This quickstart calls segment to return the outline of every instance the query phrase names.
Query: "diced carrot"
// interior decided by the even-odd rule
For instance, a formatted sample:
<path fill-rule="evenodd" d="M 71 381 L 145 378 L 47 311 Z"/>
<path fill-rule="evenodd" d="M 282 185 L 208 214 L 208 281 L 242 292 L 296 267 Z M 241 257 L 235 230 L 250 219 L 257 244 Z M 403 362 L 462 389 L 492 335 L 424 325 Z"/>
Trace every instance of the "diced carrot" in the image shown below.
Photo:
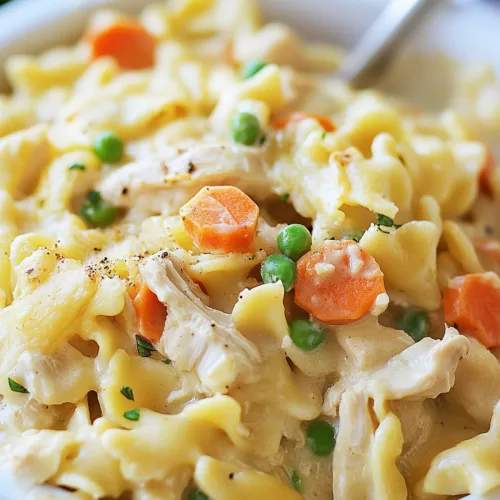
<path fill-rule="evenodd" d="M 110 56 L 114 58 L 123 69 L 135 70 L 149 68 L 153 66 L 155 62 L 156 41 L 152 35 L 141 25 L 133 20 L 120 18 L 113 23 L 102 28 L 90 34 L 90 40 L 92 53 L 92 57 L 95 59 L 105 56 Z"/>
<path fill-rule="evenodd" d="M 167 315 L 167 310 L 164 304 L 159 301 L 157 297 L 148 287 L 145 283 L 141 283 L 136 286 L 129 287 L 129 294 L 133 301 L 134 308 L 136 312 L 139 329 L 139 335 L 152 343 L 158 342 L 162 335 Z"/>
<path fill-rule="evenodd" d="M 232 186 L 203 187 L 191 200 L 180 209 L 180 213 L 185 229 L 197 247 L 203 252 L 219 252 L 223 253 L 247 251 L 255 237 L 259 211 L 258 206 L 241 190 Z"/>
<path fill-rule="evenodd" d="M 486 347 L 491 348 L 500 346 L 500 281 L 492 273 L 470 274 L 451 279 L 444 293 L 443 299 L 444 315 L 447 324 L 456 326 L 461 333 L 474 337 Z"/>
<path fill-rule="evenodd" d="M 319 320 L 331 324 L 345 324 L 356 320 L 360 318 L 372 309 L 378 295 L 385 293 L 383 274 L 374 258 L 372 257 L 355 242 L 351 240 L 327 240 L 319 250 L 307 253 L 297 262 L 297 277 L 295 285 L 295 303 Z"/>
<path fill-rule="evenodd" d="M 500 242 L 496 240 L 487 238 L 480 238 L 482 239 L 477 239 L 474 243 L 476 250 L 483 255 L 489 257 L 500 264 Z"/>
<path fill-rule="evenodd" d="M 325 116 L 317 114 L 306 113 L 298 112 L 294 112 L 282 118 L 277 119 L 272 121 L 271 126 L 276 129 L 282 129 L 286 127 L 289 123 L 297 122 L 301 121 L 305 119 L 316 119 L 326 132 L 332 132 L 337 128 L 331 119 Z"/>
<path fill-rule="evenodd" d="M 492 189 L 491 185 L 490 178 L 495 166 L 495 160 L 491 152 L 489 150 L 483 167 L 480 172 L 479 179 L 479 185 L 480 191 L 490 195 L 492 194 Z"/>

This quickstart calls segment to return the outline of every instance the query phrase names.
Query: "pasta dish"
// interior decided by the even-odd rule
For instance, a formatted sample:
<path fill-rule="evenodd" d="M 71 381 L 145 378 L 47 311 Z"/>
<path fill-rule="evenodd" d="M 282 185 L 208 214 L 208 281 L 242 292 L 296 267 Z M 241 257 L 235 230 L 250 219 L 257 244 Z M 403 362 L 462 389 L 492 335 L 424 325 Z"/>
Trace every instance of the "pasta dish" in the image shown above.
<path fill-rule="evenodd" d="M 500 85 L 486 66 L 458 71 L 448 109 L 432 114 L 375 90 L 356 91 L 332 76 L 344 55 L 339 47 L 305 42 L 290 28 L 280 23 L 262 23 L 254 0 L 174 0 L 150 5 L 135 18 L 108 9 L 96 12 L 75 46 L 55 48 L 38 56 L 12 56 L 5 65 L 12 92 L 0 97 L 0 469 L 18 482 L 26 499 L 243 500 L 436 500 L 483 494 L 500 485 L 500 217 L 500 169 L 495 169 L 493 136 L 500 134 Z"/>

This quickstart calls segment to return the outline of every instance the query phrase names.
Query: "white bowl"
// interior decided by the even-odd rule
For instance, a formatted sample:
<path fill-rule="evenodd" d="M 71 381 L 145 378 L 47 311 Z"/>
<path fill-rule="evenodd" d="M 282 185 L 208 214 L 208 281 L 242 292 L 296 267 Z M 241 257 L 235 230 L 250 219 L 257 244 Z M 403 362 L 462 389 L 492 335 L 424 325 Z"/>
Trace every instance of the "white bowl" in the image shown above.
<path fill-rule="evenodd" d="M 13 54 L 36 53 L 55 45 L 74 41 L 79 37 L 91 12 L 101 6 L 112 6 L 133 13 L 154 0 L 18 0 L 0 8 L 0 88 L 5 87 L 3 69 L 6 58 Z M 405 61 L 415 52 L 424 53 L 442 52 L 467 63 L 488 62 L 500 72 L 500 53 L 497 42 L 500 29 L 500 2 L 482 0 L 435 0 L 440 4 L 433 15 L 410 38 L 398 55 L 395 67 L 405 68 Z M 356 42 L 383 7 L 387 0 L 261 0 L 262 7 L 267 17 L 280 20 L 295 27 L 305 36 L 312 39 L 337 42 L 349 48 Z M 405 80 L 405 71 L 400 72 L 397 86 L 393 78 L 385 79 L 384 87 L 404 95 L 422 106 L 433 107 L 446 105 L 446 88 L 436 67 L 427 66 L 424 71 L 414 71 Z M 17 491 L 12 479 L 0 476 L 2 487 L 0 499 L 15 500 L 27 497 L 24 493 Z M 500 489 L 481 498 L 469 496 L 466 500 L 500 500 Z M 421 90 L 432 89 L 432 93 L 426 93 Z"/>

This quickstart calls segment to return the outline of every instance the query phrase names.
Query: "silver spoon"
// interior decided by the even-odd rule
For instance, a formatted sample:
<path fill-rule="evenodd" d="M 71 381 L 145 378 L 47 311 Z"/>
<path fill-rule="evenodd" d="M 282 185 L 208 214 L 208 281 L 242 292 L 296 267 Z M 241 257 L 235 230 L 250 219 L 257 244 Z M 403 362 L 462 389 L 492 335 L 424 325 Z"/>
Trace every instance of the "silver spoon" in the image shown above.
<path fill-rule="evenodd" d="M 380 73 L 392 54 L 407 36 L 422 20 L 431 10 L 439 4 L 441 0 L 391 0 L 355 47 L 347 55 L 336 76 L 346 80 L 355 88 L 368 87 Z"/>

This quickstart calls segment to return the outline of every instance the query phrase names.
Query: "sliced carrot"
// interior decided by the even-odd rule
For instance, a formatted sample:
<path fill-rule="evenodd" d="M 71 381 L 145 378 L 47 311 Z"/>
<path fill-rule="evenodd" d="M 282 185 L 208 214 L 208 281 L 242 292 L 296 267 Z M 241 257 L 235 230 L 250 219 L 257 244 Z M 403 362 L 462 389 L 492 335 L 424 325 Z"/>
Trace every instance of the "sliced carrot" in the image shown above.
<path fill-rule="evenodd" d="M 443 297 L 444 316 L 447 324 L 456 326 L 461 333 L 474 337 L 486 347 L 491 348 L 500 346 L 500 289 L 498 280 L 492 273 L 470 274 L 451 279 Z"/>
<path fill-rule="evenodd" d="M 385 293 L 383 274 L 374 258 L 372 257 L 355 242 L 351 240 L 327 240 L 319 250 L 307 253 L 297 262 L 297 279 L 295 285 L 295 303 L 319 320 L 331 324 L 345 324 L 356 320 L 360 318 L 372 309 L 379 294 Z"/>
<path fill-rule="evenodd" d="M 167 311 L 165 305 L 159 301 L 157 297 L 148 287 L 145 283 L 140 283 L 129 288 L 129 294 L 133 301 L 134 308 L 136 312 L 139 329 L 139 335 L 152 343 L 158 342 L 162 335 L 167 315 Z"/>
<path fill-rule="evenodd" d="M 487 194 L 492 195 L 492 189 L 491 185 L 490 178 L 495 166 L 495 160 L 491 152 L 488 150 L 486 159 L 483 167 L 480 172 L 479 179 L 479 186 L 481 191 Z"/>
<path fill-rule="evenodd" d="M 489 257 L 500 264 L 500 242 L 496 240 L 487 238 L 480 238 L 482 239 L 477 239 L 474 243 L 476 250 L 483 255 Z"/>
<path fill-rule="evenodd" d="M 203 252 L 246 252 L 255 237 L 259 211 L 258 206 L 241 190 L 232 186 L 203 187 L 200 192 L 179 210 L 185 229 L 197 247 Z"/>
<path fill-rule="evenodd" d="M 121 18 L 115 22 L 96 31 L 90 34 L 90 40 L 92 53 L 92 57 L 95 59 L 105 56 L 110 56 L 114 58 L 123 69 L 135 70 L 148 68 L 153 66 L 155 62 L 156 41 L 152 35 L 141 25 L 134 20 Z"/>
<path fill-rule="evenodd" d="M 317 114 L 306 113 L 298 112 L 294 112 L 282 118 L 277 119 L 273 120 L 271 124 L 272 128 L 278 129 L 282 129 L 286 127 L 289 123 L 297 122 L 301 121 L 305 119 L 316 119 L 326 132 L 332 132 L 337 128 L 331 119 L 325 116 Z"/>

